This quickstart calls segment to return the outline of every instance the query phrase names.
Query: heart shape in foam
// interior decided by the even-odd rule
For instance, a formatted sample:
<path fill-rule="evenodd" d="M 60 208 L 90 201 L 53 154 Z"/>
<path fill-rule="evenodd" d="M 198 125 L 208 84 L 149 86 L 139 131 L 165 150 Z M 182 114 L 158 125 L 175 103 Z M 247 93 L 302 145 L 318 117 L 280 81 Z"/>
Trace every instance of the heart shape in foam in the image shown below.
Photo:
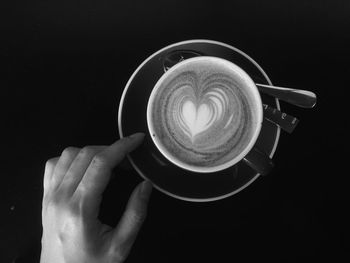
<path fill-rule="evenodd" d="M 211 126 L 215 119 L 213 117 L 214 112 L 212 107 L 211 107 L 205 103 L 200 104 L 198 108 L 196 108 L 195 104 L 190 100 L 183 102 L 182 109 L 182 119 L 187 129 L 184 130 L 185 133 L 189 135 L 192 139 L 198 134 L 206 130 Z"/>

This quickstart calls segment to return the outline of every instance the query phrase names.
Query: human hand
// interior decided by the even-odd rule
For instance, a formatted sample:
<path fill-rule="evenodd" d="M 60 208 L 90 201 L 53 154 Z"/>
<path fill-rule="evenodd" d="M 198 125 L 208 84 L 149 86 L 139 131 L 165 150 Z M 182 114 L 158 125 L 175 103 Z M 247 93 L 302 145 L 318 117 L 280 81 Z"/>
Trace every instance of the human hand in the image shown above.
<path fill-rule="evenodd" d="M 134 136 L 121 139 L 109 146 L 88 146 L 81 149 L 72 147 L 66 148 L 60 157 L 52 158 L 46 162 L 44 178 L 44 192 L 42 206 L 42 222 L 43 228 L 41 258 L 40 263 L 96 263 L 119 263 L 125 260 L 134 242 L 138 232 L 146 216 L 149 197 L 152 189 L 152 184 L 148 181 L 139 184 L 134 190 L 129 200 L 125 211 L 116 228 L 103 224 L 97 219 L 103 192 L 109 181 L 112 169 L 124 159 L 125 155 L 139 146 L 143 139 L 144 135 L 139 133 Z"/>

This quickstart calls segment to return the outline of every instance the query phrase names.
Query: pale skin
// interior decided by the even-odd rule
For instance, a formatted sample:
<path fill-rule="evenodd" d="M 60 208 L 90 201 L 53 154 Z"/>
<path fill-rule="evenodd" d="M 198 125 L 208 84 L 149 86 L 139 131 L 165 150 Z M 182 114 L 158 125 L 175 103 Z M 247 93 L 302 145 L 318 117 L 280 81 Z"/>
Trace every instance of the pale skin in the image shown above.
<path fill-rule="evenodd" d="M 117 263 L 125 261 L 147 214 L 147 205 L 152 189 L 152 184 L 148 181 L 142 182 L 135 188 L 130 197 L 123 215 L 115 228 L 104 224 L 97 219 L 103 192 L 110 179 L 112 169 L 123 160 L 127 153 L 131 152 L 141 144 L 144 135 L 138 132 L 133 138 L 127 137 L 117 141 L 109 146 L 89 146 L 82 148 L 68 147 L 62 152 L 61 156 L 51 159 L 46 162 L 44 177 L 44 192 L 42 206 L 42 222 L 43 228 L 41 257 L 39 262 L 44 263 Z"/>

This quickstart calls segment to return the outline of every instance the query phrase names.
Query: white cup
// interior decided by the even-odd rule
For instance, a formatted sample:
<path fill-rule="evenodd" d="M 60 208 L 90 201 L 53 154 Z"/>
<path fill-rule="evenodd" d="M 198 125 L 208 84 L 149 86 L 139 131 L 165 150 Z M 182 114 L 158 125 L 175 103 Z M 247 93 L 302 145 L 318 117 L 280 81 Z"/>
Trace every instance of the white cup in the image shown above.
<path fill-rule="evenodd" d="M 204 173 L 212 173 L 226 169 L 238 163 L 243 159 L 255 169 L 252 165 L 252 161 L 246 159 L 247 155 L 252 149 L 255 144 L 260 132 L 263 120 L 263 109 L 262 102 L 259 91 L 254 82 L 251 78 L 245 71 L 235 64 L 222 58 L 207 56 L 200 56 L 187 59 L 178 63 L 165 72 L 160 78 L 155 85 L 148 100 L 147 111 L 147 125 L 153 141 L 160 152 L 171 162 L 177 166 L 193 172 Z M 155 133 L 155 130 L 151 122 L 152 110 L 151 106 L 153 103 L 156 95 L 161 87 L 163 82 L 173 73 L 190 63 L 202 61 L 203 60 L 215 63 L 223 63 L 227 69 L 232 72 L 232 76 L 238 76 L 244 83 L 244 89 L 248 91 L 247 93 L 250 97 L 250 100 L 254 106 L 252 108 L 254 118 L 252 122 L 252 135 L 243 150 L 234 158 L 222 164 L 211 167 L 201 167 L 188 164 L 178 159 L 169 151 L 165 147 Z"/>

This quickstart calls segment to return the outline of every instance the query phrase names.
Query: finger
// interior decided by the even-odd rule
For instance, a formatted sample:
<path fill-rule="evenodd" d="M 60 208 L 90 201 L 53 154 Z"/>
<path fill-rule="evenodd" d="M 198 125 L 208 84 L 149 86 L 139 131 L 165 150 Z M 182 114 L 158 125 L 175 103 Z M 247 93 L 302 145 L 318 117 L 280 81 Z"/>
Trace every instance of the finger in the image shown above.
<path fill-rule="evenodd" d="M 107 185 L 109 181 L 112 169 L 124 158 L 126 154 L 130 152 L 139 146 L 143 140 L 144 134 L 140 133 L 136 133 L 133 137 L 127 137 L 119 140 L 114 143 L 106 148 L 106 149 L 95 155 L 86 171 L 84 176 L 81 181 L 81 182 L 77 188 L 77 192 L 79 191 L 83 191 L 85 195 L 89 195 L 93 199 L 97 196 L 102 194 Z"/>
<path fill-rule="evenodd" d="M 79 184 L 85 173 L 94 156 L 98 153 L 105 149 L 107 146 L 103 146 L 97 145 L 99 146 L 87 146 L 81 149 L 74 160 L 71 164 L 63 179 L 61 185 L 60 183 L 60 188 L 64 190 L 68 196 L 71 196 L 74 192 Z"/>
<path fill-rule="evenodd" d="M 50 182 L 50 187 L 53 191 L 57 189 L 61 183 L 63 179 L 63 178 L 70 166 L 73 161 L 77 155 L 79 153 L 80 149 L 75 147 L 67 147 L 62 153 L 54 169 L 54 170 L 51 181 Z"/>
<path fill-rule="evenodd" d="M 44 192 L 44 196 L 45 196 L 47 191 L 48 191 L 50 181 L 53 174 L 54 169 L 59 159 L 59 157 L 55 157 L 48 160 L 45 165 L 45 169 L 43 181 Z"/>
<path fill-rule="evenodd" d="M 112 242 L 115 250 L 119 251 L 124 255 L 122 256 L 127 256 L 147 215 L 147 209 L 148 203 L 152 190 L 152 183 L 149 181 L 142 181 L 134 190 L 129 200 L 125 211 L 120 221 L 115 229 L 114 228 Z"/>

